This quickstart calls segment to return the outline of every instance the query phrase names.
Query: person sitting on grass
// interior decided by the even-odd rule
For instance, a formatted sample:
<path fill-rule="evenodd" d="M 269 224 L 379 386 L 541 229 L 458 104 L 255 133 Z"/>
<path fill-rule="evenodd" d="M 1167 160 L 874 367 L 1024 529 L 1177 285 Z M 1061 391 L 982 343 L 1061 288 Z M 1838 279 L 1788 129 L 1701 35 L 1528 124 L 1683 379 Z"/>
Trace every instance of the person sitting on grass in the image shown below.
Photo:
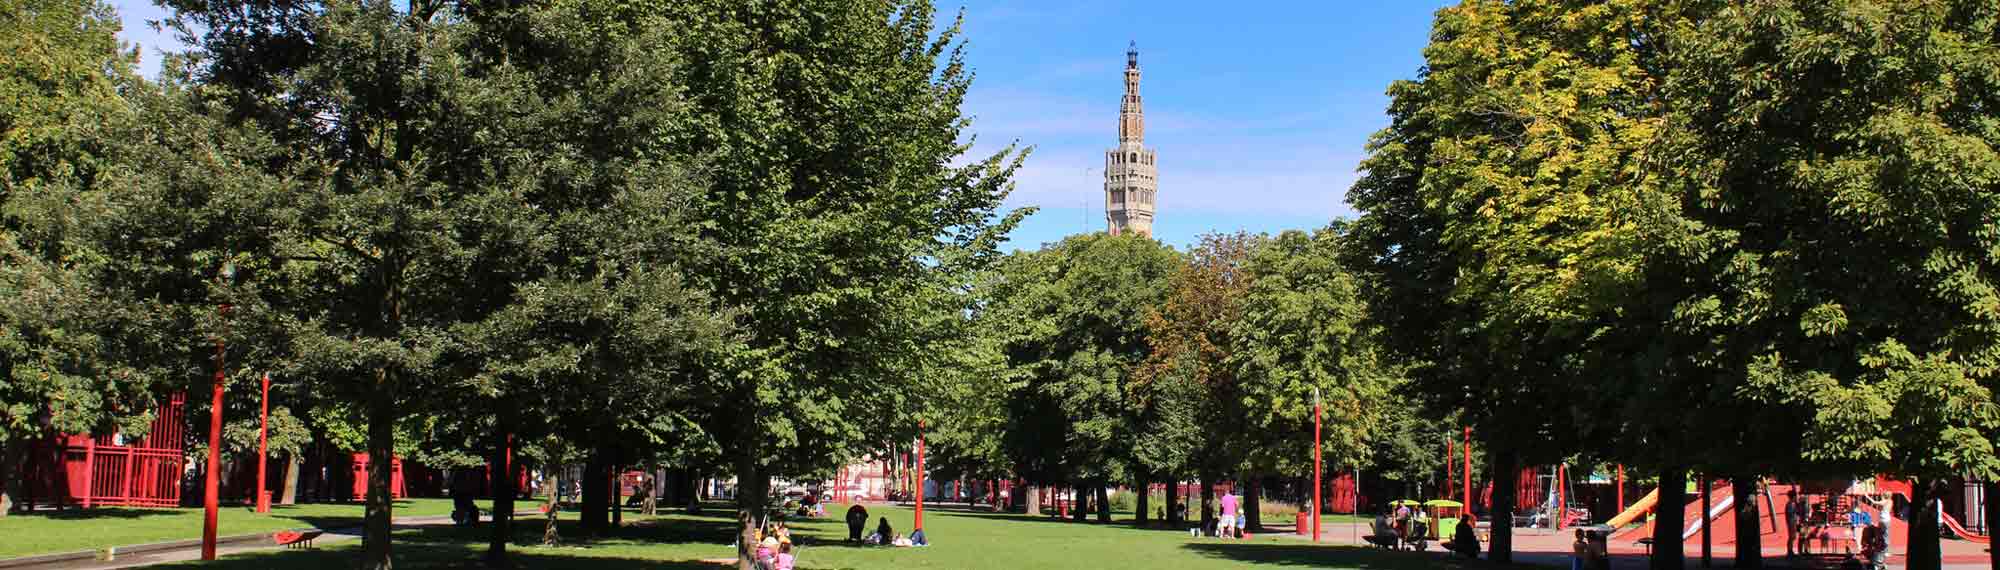
<path fill-rule="evenodd" d="M 1480 544 L 1476 535 L 1476 529 L 1473 517 L 1469 514 L 1461 514 L 1452 540 L 1446 548 L 1467 558 L 1477 559 L 1480 548 Z"/>
<path fill-rule="evenodd" d="M 881 517 L 876 531 L 876 544 L 886 545 L 890 544 L 898 536 L 893 532 L 893 528 L 885 517 Z"/>
<path fill-rule="evenodd" d="M 924 547 L 929 545 L 925 531 L 921 529 L 916 529 L 910 536 L 910 541 L 914 547 Z"/>

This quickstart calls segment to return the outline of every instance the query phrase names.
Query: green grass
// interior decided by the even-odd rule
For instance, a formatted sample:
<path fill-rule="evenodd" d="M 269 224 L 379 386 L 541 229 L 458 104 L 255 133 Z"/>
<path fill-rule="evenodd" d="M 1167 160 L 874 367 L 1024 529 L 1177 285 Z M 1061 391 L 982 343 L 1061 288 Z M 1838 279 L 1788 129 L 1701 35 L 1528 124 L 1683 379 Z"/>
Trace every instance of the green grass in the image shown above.
<path fill-rule="evenodd" d="M 1182 570 L 1303 567 L 1384 570 L 1448 568 L 1491 568 L 1482 562 L 1467 563 L 1430 554 L 1392 552 L 1349 546 L 1323 546 L 1270 535 L 1237 542 L 1189 537 L 1184 530 L 1140 529 L 1125 525 L 1084 524 L 1013 515 L 926 508 L 926 529 L 934 545 L 928 548 L 869 547 L 845 543 L 845 524 L 833 519 L 799 521 L 794 523 L 799 568 L 817 570 L 879 568 L 976 570 L 1030 568 L 1135 568 L 1147 570 Z M 664 515 L 648 526 L 629 526 L 597 541 L 576 541 L 576 529 L 565 523 L 566 546 L 548 548 L 531 545 L 538 541 L 542 527 L 538 518 L 517 528 L 512 554 L 517 568 L 601 570 L 607 568 L 675 569 L 718 569 L 702 560 L 734 558 L 730 512 L 717 508 L 708 516 Z M 442 528 L 411 529 L 398 534 L 395 552 L 397 568 L 477 568 L 488 529 Z M 226 557 L 217 564 L 227 568 L 342 569 L 352 567 L 360 546 L 354 542 L 308 551 L 266 551 Z M 881 507 L 870 509 L 872 519 L 886 516 L 899 532 L 907 532 L 913 517 L 909 509 Z"/>
<path fill-rule="evenodd" d="M 88 509 L 12 514 L 0 519 L 0 559 L 42 554 L 98 549 L 110 546 L 120 546 L 200 538 L 203 527 L 203 508 L 138 508 L 102 507 Z M 360 503 L 332 504 L 274 505 L 270 514 L 259 514 L 244 506 L 223 506 L 218 513 L 219 533 L 224 536 L 300 528 L 337 528 L 359 526 L 365 509 Z M 395 512 L 399 518 L 444 515 L 449 514 L 452 508 L 450 499 L 408 499 L 396 501 Z"/>

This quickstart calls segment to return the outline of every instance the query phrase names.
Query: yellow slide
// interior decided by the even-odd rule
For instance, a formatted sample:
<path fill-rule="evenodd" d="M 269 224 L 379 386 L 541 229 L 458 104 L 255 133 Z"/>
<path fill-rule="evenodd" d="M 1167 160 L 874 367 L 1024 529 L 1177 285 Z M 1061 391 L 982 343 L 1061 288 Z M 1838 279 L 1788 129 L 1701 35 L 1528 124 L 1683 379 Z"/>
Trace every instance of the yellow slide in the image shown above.
<path fill-rule="evenodd" d="M 1659 490 L 1656 488 L 1618 515 L 1607 521 L 1606 525 L 1615 528 L 1620 528 L 1637 520 L 1645 514 L 1652 511 L 1657 502 Z"/>

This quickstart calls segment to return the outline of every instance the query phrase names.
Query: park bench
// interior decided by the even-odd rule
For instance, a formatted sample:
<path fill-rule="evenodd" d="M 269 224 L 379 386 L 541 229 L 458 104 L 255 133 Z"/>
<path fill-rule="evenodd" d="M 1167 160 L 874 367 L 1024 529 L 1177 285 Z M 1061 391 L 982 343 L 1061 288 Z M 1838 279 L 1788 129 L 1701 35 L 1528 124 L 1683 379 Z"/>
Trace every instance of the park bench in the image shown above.
<path fill-rule="evenodd" d="M 322 531 L 315 530 L 301 531 L 284 530 L 274 533 L 272 537 L 275 544 L 289 548 L 311 548 L 313 540 L 322 535 Z"/>

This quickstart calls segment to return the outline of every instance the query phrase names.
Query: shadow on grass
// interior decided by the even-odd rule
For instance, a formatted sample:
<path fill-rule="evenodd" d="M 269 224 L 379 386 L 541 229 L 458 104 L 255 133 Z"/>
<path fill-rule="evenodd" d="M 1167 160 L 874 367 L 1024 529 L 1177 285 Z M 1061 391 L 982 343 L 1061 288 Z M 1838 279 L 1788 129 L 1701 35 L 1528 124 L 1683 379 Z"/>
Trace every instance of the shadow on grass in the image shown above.
<path fill-rule="evenodd" d="M 137 519 L 158 516 L 171 516 L 186 513 L 186 509 L 168 509 L 109 507 L 93 507 L 95 508 L 54 511 L 32 511 L 8 515 L 10 516 L 28 518 L 40 518 L 50 520 L 88 520 L 111 519 Z"/>
<path fill-rule="evenodd" d="M 1391 551 L 1359 546 L 1328 546 L 1260 543 L 1252 542 L 1203 542 L 1184 544 L 1182 548 L 1206 557 L 1262 566 L 1325 568 L 1330 567 L 1369 570 L 1408 570 L 1442 568 L 1504 568 L 1490 563 L 1443 556 L 1433 553 Z M 1540 568 L 1536 566 L 1515 565 L 1520 568 Z"/>
<path fill-rule="evenodd" d="M 543 525 L 516 525 L 507 558 L 513 568 L 600 570 L 611 568 L 629 568 L 647 570 L 721 569 L 725 566 L 693 560 L 657 560 L 619 556 L 591 555 L 597 548 L 628 546 L 652 539 L 649 528 L 622 528 L 608 536 L 588 540 L 580 539 L 582 529 L 569 520 L 559 524 L 563 545 L 552 548 L 539 546 Z M 399 568 L 487 568 L 483 555 L 492 528 L 483 526 L 474 528 L 432 527 L 397 531 L 394 543 L 394 565 Z M 265 550 L 228 556 L 214 562 L 199 564 L 205 568 L 246 569 L 282 568 L 286 570 L 348 569 L 354 567 L 362 552 L 359 543 L 343 543 L 334 547 L 306 550 Z M 184 563 L 171 566 L 192 566 L 198 563 Z"/>

